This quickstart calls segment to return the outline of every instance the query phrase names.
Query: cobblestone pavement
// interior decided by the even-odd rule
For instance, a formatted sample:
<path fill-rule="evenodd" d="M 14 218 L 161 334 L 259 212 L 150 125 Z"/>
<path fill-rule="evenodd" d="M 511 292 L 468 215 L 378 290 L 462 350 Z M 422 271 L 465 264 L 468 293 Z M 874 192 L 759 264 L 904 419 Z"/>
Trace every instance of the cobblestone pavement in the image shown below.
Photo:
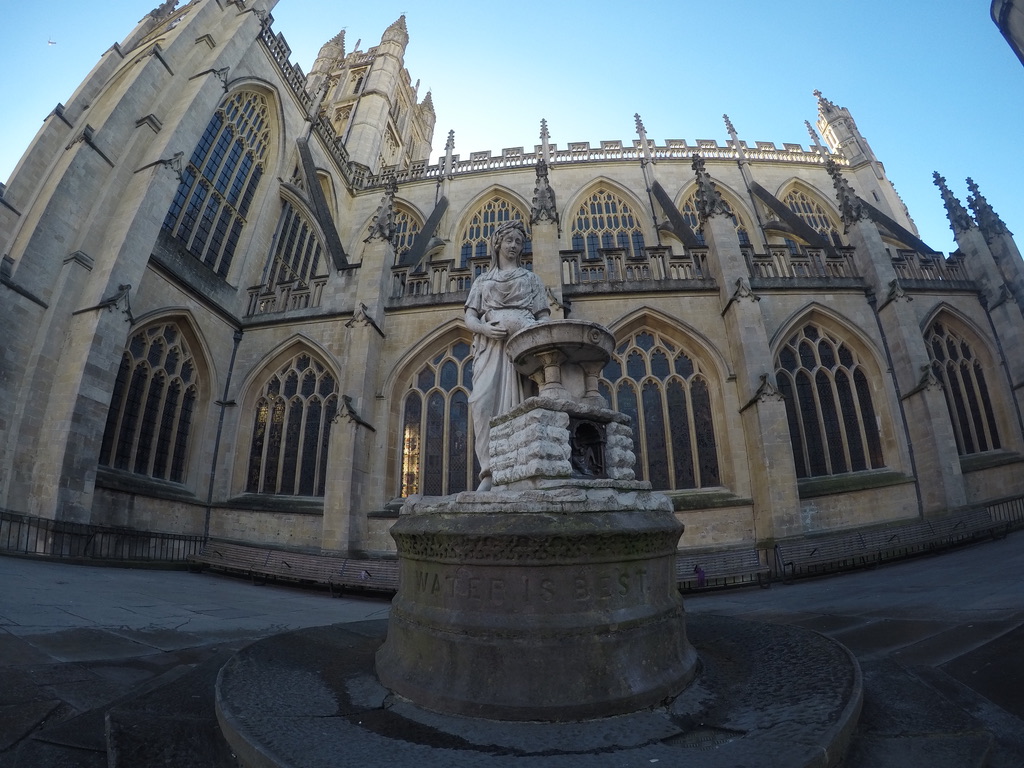
<path fill-rule="evenodd" d="M 327 593 L 279 586 L 254 586 L 243 580 L 210 574 L 94 567 L 0 556 L 0 768 L 99 768 L 109 766 L 232 766 L 235 761 L 220 736 L 212 708 L 212 690 L 217 671 L 235 650 L 258 638 L 292 629 L 330 624 L 383 620 L 389 611 L 386 600 L 352 597 L 332 599 Z M 755 587 L 688 596 L 686 611 L 802 626 L 838 639 L 855 653 L 865 676 L 865 706 L 845 768 L 964 768 L 968 766 L 1020 768 L 1024 757 L 1024 532 L 1004 539 L 871 570 L 759 589 Z"/>

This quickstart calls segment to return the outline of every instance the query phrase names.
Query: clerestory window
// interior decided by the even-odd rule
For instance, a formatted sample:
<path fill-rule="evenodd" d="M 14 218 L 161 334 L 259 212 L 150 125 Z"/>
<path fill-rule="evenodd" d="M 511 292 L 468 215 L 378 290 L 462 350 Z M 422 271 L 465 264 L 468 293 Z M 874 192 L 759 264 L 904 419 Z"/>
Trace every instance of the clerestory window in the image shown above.
<path fill-rule="evenodd" d="M 264 171 L 263 165 L 269 142 L 268 101 L 258 93 L 243 91 L 230 96 L 215 113 L 182 173 L 182 178 L 163 223 L 163 229 L 172 235 L 186 251 L 223 277 L 227 276 L 258 185 Z"/>
<path fill-rule="evenodd" d="M 523 220 L 525 224 L 528 220 L 518 206 L 504 198 L 496 195 L 485 201 L 470 217 L 461 237 L 460 258 L 460 267 L 468 268 L 470 259 L 487 257 L 490 238 L 498 225 L 511 220 Z M 532 253 L 532 241 L 527 239 L 522 254 L 525 258 Z"/>
<path fill-rule="evenodd" d="M 644 250 L 645 245 L 642 231 L 630 204 L 613 191 L 600 187 L 583 202 L 572 221 L 572 250 L 584 252 L 586 259 L 603 259 L 601 249 L 623 249 L 629 258 L 639 258 L 645 255 Z"/>

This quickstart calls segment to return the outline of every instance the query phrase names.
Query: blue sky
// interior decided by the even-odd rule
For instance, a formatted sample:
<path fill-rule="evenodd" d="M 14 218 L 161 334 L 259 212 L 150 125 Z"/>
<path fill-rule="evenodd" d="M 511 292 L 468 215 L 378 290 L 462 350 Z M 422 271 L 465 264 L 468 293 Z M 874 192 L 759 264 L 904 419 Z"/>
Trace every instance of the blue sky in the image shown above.
<path fill-rule="evenodd" d="M 965 177 L 972 176 L 997 212 L 1024 243 L 1023 144 L 1024 134 L 1024 69 L 991 21 L 988 0 L 864 0 L 849 2 L 794 0 L 772 4 L 761 1 L 623 3 L 525 0 L 512 4 L 460 0 L 346 3 L 335 0 L 281 0 L 273 12 L 276 31 L 285 33 L 294 58 L 307 72 L 322 44 L 345 26 L 348 51 L 361 39 L 363 51 L 378 42 L 384 29 L 404 12 L 411 36 L 405 62 L 422 95 L 432 90 L 437 116 L 433 156 L 441 153 L 448 130 L 454 129 L 458 154 L 537 144 L 540 118 L 546 118 L 554 143 L 635 139 L 633 113 L 639 112 L 653 140 L 727 138 L 721 115 L 727 112 L 743 140 L 810 144 L 803 121 L 817 117 L 813 89 L 849 109 L 907 205 L 926 243 L 946 253 L 954 247 L 932 171 L 939 170 L 962 202 L 967 200 Z M 8 178 L 47 113 L 59 102 L 66 101 L 106 48 L 127 36 L 135 23 L 157 5 L 157 0 L 105 0 L 101 2 L 0 0 L 0 99 L 4 116 L 0 138 L 0 181 Z"/>

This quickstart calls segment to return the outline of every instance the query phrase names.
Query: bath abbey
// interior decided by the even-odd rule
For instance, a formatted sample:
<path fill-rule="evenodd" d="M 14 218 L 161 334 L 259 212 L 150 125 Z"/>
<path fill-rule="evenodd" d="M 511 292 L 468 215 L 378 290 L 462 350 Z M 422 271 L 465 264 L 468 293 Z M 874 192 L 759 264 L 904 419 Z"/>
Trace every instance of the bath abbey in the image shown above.
<path fill-rule="evenodd" d="M 482 482 L 471 405 L 476 350 L 467 312 L 474 280 L 490 268 L 494 231 L 505 222 L 522 222 L 521 261 L 542 283 L 540 315 L 599 323 L 615 337 L 609 361 L 597 372 L 596 389 L 611 408 L 630 417 L 636 478 L 667 494 L 684 531 L 678 546 L 698 549 L 767 548 L 780 541 L 946 516 L 1024 494 L 1024 261 L 997 208 L 972 180 L 962 203 L 937 172 L 935 204 L 944 203 L 958 248 L 947 256 L 928 247 L 849 110 L 820 92 L 807 146 L 744 140 L 726 116 L 720 140 L 649 140 L 640 115 L 631 140 L 554 144 L 541 120 L 535 145 L 460 154 L 453 134 L 436 136 L 433 100 L 403 64 L 410 35 L 402 15 L 367 50 L 347 49 L 344 31 L 325 42 L 308 74 L 295 63 L 270 14 L 277 0 L 168 0 L 103 55 L 72 96 L 49 113 L 0 195 L 0 508 L 5 520 L 36 520 L 249 543 L 286 550 L 387 556 L 396 549 L 389 532 L 405 499 L 472 492 Z M 432 165 L 432 143 L 446 148 Z"/>

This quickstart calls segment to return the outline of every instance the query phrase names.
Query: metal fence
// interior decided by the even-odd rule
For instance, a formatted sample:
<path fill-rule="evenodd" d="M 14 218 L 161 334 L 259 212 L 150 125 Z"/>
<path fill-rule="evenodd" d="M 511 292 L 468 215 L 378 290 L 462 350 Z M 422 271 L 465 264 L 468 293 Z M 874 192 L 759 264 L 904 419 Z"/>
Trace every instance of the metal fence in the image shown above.
<path fill-rule="evenodd" d="M 0 510 L 0 551 L 54 558 L 116 562 L 185 562 L 189 556 L 199 553 L 204 540 L 203 536 L 152 532 L 45 519 Z"/>

